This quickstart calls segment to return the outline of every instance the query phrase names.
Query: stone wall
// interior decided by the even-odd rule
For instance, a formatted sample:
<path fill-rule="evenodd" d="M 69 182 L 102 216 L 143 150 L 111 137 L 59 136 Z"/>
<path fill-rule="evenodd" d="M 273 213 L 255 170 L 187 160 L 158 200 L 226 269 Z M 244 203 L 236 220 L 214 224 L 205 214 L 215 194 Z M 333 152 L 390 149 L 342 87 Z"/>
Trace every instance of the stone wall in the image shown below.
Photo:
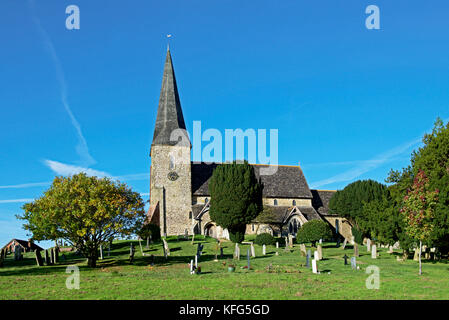
<path fill-rule="evenodd" d="M 336 222 L 338 219 L 339 223 L 339 232 L 343 237 L 349 241 L 351 240 L 352 234 L 351 227 L 352 229 L 352 227 L 348 220 L 345 218 L 333 216 L 323 216 L 323 218 L 331 224 L 334 229 L 336 228 Z"/>
<path fill-rule="evenodd" d="M 277 200 L 277 205 L 280 206 L 293 206 L 293 200 L 297 201 L 296 202 L 296 206 L 312 206 L 312 204 L 311 199 L 293 198 L 263 198 L 263 204 L 266 205 L 274 205 L 274 200 Z"/>

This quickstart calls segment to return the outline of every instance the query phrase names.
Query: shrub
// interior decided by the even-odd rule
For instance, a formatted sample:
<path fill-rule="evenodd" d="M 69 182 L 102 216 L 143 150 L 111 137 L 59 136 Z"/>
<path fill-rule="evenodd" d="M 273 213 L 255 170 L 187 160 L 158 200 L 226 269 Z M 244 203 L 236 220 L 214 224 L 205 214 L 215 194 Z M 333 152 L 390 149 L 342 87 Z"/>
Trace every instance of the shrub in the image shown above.
<path fill-rule="evenodd" d="M 262 233 L 256 236 L 254 243 L 261 246 L 265 244 L 266 245 L 274 245 L 276 241 L 274 237 L 271 234 L 267 233 Z"/>
<path fill-rule="evenodd" d="M 321 220 L 312 220 L 305 223 L 298 231 L 296 241 L 298 243 L 306 243 L 311 242 L 315 246 L 316 242 L 321 239 L 326 240 L 331 239 L 332 235 L 331 229 L 327 223 Z"/>
<path fill-rule="evenodd" d="M 355 227 L 352 227 L 351 230 L 353 237 L 354 235 L 354 240 L 357 244 L 362 245 L 363 243 L 363 234 L 360 230 Z"/>
<path fill-rule="evenodd" d="M 246 231 L 239 231 L 233 232 L 229 231 L 230 240 L 234 243 L 240 243 L 244 240 L 245 232 Z"/>

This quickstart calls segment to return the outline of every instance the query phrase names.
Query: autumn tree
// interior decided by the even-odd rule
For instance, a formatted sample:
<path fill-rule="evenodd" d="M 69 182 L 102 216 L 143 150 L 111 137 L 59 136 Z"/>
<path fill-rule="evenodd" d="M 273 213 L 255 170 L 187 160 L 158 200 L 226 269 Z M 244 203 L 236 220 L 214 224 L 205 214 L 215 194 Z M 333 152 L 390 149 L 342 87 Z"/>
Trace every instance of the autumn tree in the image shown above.
<path fill-rule="evenodd" d="M 145 218 L 144 203 L 139 193 L 134 192 L 124 184 L 118 182 L 114 182 L 107 178 L 88 177 L 84 172 L 70 177 L 56 177 L 51 186 L 40 198 L 23 206 L 24 213 L 18 216 L 19 219 L 25 220 L 24 229 L 31 232 L 33 241 L 63 239 L 72 245 L 87 258 L 89 267 L 96 267 L 99 245 L 108 241 L 113 237 L 130 235 L 140 229 Z"/>
<path fill-rule="evenodd" d="M 412 187 L 407 193 L 403 200 L 403 206 L 400 211 L 404 218 L 406 225 L 405 230 L 408 235 L 419 243 L 419 275 L 422 275 L 422 265 L 421 260 L 422 242 L 430 237 L 434 228 L 434 209 L 438 199 L 438 189 L 434 191 L 430 190 L 429 179 L 421 169 L 414 179 Z"/>

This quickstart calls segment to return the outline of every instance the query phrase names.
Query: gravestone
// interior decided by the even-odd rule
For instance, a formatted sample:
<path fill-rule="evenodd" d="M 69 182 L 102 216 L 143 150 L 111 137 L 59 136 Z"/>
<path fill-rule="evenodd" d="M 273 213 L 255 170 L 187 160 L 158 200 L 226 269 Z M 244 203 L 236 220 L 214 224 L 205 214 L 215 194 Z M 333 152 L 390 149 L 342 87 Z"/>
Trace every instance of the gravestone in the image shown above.
<path fill-rule="evenodd" d="M 392 254 L 393 252 L 393 246 L 391 245 L 389 245 L 389 249 L 388 253 Z"/>
<path fill-rule="evenodd" d="M 315 260 L 319 260 L 319 256 L 318 251 L 314 251 L 314 258 Z"/>
<path fill-rule="evenodd" d="M 276 249 L 280 248 L 279 247 L 279 242 L 276 242 Z"/>
<path fill-rule="evenodd" d="M 253 244 L 251 242 L 250 250 L 251 248 L 251 255 L 254 259 L 256 257 L 255 250 L 255 248 Z"/>
<path fill-rule="evenodd" d="M 36 262 L 39 267 L 42 266 L 43 266 L 43 262 L 42 257 L 40 251 L 36 249 L 35 252 L 35 254 Z"/>
<path fill-rule="evenodd" d="M 344 265 L 347 265 L 348 263 L 347 259 L 349 258 L 346 254 L 343 256 L 344 260 Z"/>
<path fill-rule="evenodd" d="M 52 247 L 50 250 L 50 264 L 53 265 L 55 264 L 54 253 L 54 251 Z"/>
<path fill-rule="evenodd" d="M 371 241 L 368 237 L 366 244 L 367 248 L 367 252 L 371 252 Z"/>
<path fill-rule="evenodd" d="M 285 247 L 284 249 L 286 252 L 289 248 L 288 239 L 287 237 L 283 238 L 285 239 Z"/>
<path fill-rule="evenodd" d="M 301 255 L 306 256 L 307 254 L 306 248 L 305 244 L 300 244 L 300 249 Z"/>
<path fill-rule="evenodd" d="M 193 258 L 190 263 L 190 274 L 193 274 L 194 269 L 193 262 Z"/>
<path fill-rule="evenodd" d="M 54 250 L 54 262 L 55 264 L 59 262 L 59 247 L 55 247 Z"/>
<path fill-rule="evenodd" d="M 343 243 L 342 248 L 344 250 L 347 244 L 347 240 L 346 237 Z"/>
<path fill-rule="evenodd" d="M 135 250 L 132 243 L 131 242 L 130 247 L 129 262 L 132 264 L 134 260 L 134 256 Z"/>
<path fill-rule="evenodd" d="M 376 259 L 377 257 L 377 248 L 375 244 L 373 245 L 372 246 L 371 257 L 372 259 Z"/>
<path fill-rule="evenodd" d="M 291 247 L 293 247 L 293 236 L 294 235 L 290 234 L 288 236 L 289 247 L 293 248 Z"/>
<path fill-rule="evenodd" d="M 266 246 L 264 243 L 262 247 L 263 255 L 266 255 Z"/>
<path fill-rule="evenodd" d="M 350 242 L 353 246 L 355 242 L 355 237 L 353 236 L 351 236 L 351 238 Z"/>
<path fill-rule="evenodd" d="M 198 256 L 199 258 L 198 254 L 196 255 L 195 256 L 195 267 L 197 270 L 198 266 Z"/>
<path fill-rule="evenodd" d="M 170 252 L 168 244 L 166 240 L 164 238 L 163 240 L 163 246 L 167 256 L 170 256 Z"/>
<path fill-rule="evenodd" d="M 351 260 L 351 267 L 354 271 L 357 267 L 356 262 L 356 257 L 352 257 Z"/>
<path fill-rule="evenodd" d="M 312 271 L 315 275 L 316 274 L 318 273 L 317 266 L 317 261 L 318 260 L 314 259 L 312 261 Z"/>
<path fill-rule="evenodd" d="M 323 259 L 322 246 L 320 243 L 317 247 L 318 256 L 318 260 L 322 260 Z"/>
<path fill-rule="evenodd" d="M 102 245 L 100 245 L 100 260 L 103 260 L 103 252 Z"/>
<path fill-rule="evenodd" d="M 354 255 L 355 257 L 359 257 L 359 250 L 358 245 L 356 242 L 354 245 Z"/>
<path fill-rule="evenodd" d="M 23 256 L 22 255 L 22 250 L 21 246 L 17 245 L 14 248 L 14 260 L 17 261 L 22 260 Z"/>
<path fill-rule="evenodd" d="M 415 261 L 419 261 L 419 250 L 420 249 L 416 248 L 414 250 L 414 256 L 413 260 Z"/>
<path fill-rule="evenodd" d="M 238 243 L 236 243 L 234 254 L 234 258 L 238 260 L 240 260 L 240 249 L 238 245 Z"/>

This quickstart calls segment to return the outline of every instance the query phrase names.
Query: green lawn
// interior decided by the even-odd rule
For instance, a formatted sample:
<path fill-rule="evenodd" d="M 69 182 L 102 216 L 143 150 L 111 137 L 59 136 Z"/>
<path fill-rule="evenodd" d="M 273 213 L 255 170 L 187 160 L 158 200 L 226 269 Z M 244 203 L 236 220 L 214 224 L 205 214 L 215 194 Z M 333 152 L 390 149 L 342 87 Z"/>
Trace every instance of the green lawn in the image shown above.
<path fill-rule="evenodd" d="M 192 245 L 190 241 L 180 241 L 169 239 L 171 254 L 167 261 L 163 257 L 161 243 L 154 244 L 144 252 L 155 255 L 155 266 L 149 266 L 150 257 L 141 257 L 138 241 L 133 241 L 136 251 L 134 264 L 130 265 L 128 259 L 130 241 L 121 241 L 115 242 L 110 256 L 99 262 L 96 269 L 88 269 L 84 258 L 65 253 L 67 259 L 54 266 L 36 267 L 33 253 L 26 254 L 23 261 L 15 262 L 11 254 L 0 269 L 0 299 L 281 299 L 449 299 L 449 266 L 446 261 L 438 262 L 423 262 L 423 276 L 418 276 L 418 262 L 411 260 L 402 263 L 395 260 L 400 251 L 388 255 L 385 249 L 380 249 L 380 257 L 376 260 L 371 258 L 365 247 L 360 247 L 359 270 L 352 270 L 350 265 L 344 265 L 343 255 L 352 256 L 353 251 L 352 246 L 347 246 L 345 251 L 331 243 L 325 243 L 323 251 L 324 260 L 318 262 L 318 268 L 322 274 L 313 274 L 311 269 L 305 267 L 305 257 L 300 256 L 299 245 L 295 245 L 293 252 L 286 252 L 283 247 L 279 249 L 279 256 L 275 256 L 275 247 L 267 247 L 267 256 L 262 256 L 262 247 L 255 245 L 257 258 L 251 258 L 251 270 L 242 269 L 247 263 L 246 259 L 247 245 L 241 245 L 241 260 L 237 262 L 236 272 L 228 274 L 226 263 L 231 258 L 234 246 L 226 242 L 224 252 L 227 257 L 215 262 L 215 240 L 202 238 Z M 80 290 L 68 290 L 65 285 L 67 277 L 66 266 L 75 264 L 80 267 Z M 380 290 L 367 289 L 365 283 L 368 276 L 364 271 L 370 264 L 380 267 Z M 204 243 L 204 250 L 199 262 L 203 273 L 199 275 L 190 275 L 188 264 L 196 252 L 198 242 Z M 271 272 L 267 267 L 272 264 Z"/>

